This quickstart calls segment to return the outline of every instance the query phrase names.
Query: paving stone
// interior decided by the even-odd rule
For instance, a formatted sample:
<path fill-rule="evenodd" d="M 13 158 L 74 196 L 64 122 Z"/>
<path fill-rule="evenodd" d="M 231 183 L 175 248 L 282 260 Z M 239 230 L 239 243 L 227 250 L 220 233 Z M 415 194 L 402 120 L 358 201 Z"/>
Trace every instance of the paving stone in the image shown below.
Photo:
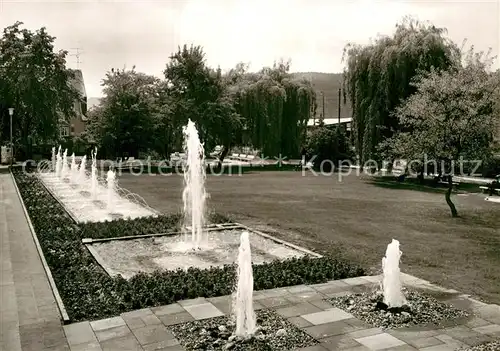
<path fill-rule="evenodd" d="M 317 339 L 321 339 L 337 335 L 342 335 L 355 330 L 355 328 L 346 323 L 342 321 L 336 321 L 338 322 L 325 323 L 327 324 L 314 325 L 310 327 L 303 328 L 304 331 L 313 337 Z"/>
<path fill-rule="evenodd" d="M 445 343 L 444 342 L 434 337 L 423 337 L 425 338 L 420 338 L 408 340 L 407 341 L 408 344 L 419 349 L 432 346 L 442 345 Z"/>
<path fill-rule="evenodd" d="M 333 308 L 332 304 L 325 300 L 321 299 L 319 300 L 312 300 L 308 301 L 308 302 L 322 310 L 327 310 Z"/>
<path fill-rule="evenodd" d="M 363 321 L 360 320 L 356 318 L 350 318 L 342 321 L 353 327 L 353 330 L 364 330 L 372 328 L 372 326 Z"/>
<path fill-rule="evenodd" d="M 303 328 L 307 327 L 312 326 L 312 324 L 306 320 L 299 316 L 295 316 L 297 317 L 293 317 L 287 318 L 288 321 L 293 324 L 299 328 Z"/>
<path fill-rule="evenodd" d="M 363 346 L 360 344 L 351 337 L 348 335 L 336 335 L 338 336 L 334 336 L 323 339 L 320 339 L 321 345 L 325 347 L 326 349 L 334 351 L 335 350 L 343 350 L 351 348 Z"/>
<path fill-rule="evenodd" d="M 353 318 L 352 315 L 338 308 L 335 307 L 328 310 L 302 315 L 300 316 L 314 325 L 324 324 L 343 320 Z"/>
<path fill-rule="evenodd" d="M 173 339 L 171 340 L 164 340 L 160 342 L 151 344 L 145 345 L 142 346 L 144 350 L 145 351 L 157 351 L 164 350 L 162 351 L 168 350 L 173 351 L 175 347 L 178 351 L 179 350 L 185 351 L 179 343 L 177 339 Z"/>
<path fill-rule="evenodd" d="M 475 311 L 478 315 L 480 317 L 486 320 L 490 320 L 493 318 L 500 318 L 500 306 L 494 304 L 490 304 L 490 305 L 483 306 L 475 310 Z"/>
<path fill-rule="evenodd" d="M 458 340 L 447 334 L 441 334 L 434 336 L 449 346 L 456 348 L 467 346 L 467 345 L 459 340 Z"/>
<path fill-rule="evenodd" d="M 471 328 L 475 328 L 485 326 L 492 324 L 491 323 L 481 318 L 475 317 L 473 317 L 473 318 L 468 321 L 467 321 L 465 325 Z"/>
<path fill-rule="evenodd" d="M 287 288 L 288 293 L 293 295 L 296 294 L 300 294 L 306 292 L 315 292 L 315 291 L 312 287 L 305 285 L 296 285 L 298 286 L 293 286 L 289 288 Z"/>
<path fill-rule="evenodd" d="M 356 277 L 352 278 L 346 278 L 341 281 L 351 286 L 361 285 L 365 285 L 370 283 L 372 283 L 366 280 L 361 277 Z"/>
<path fill-rule="evenodd" d="M 289 295 L 288 288 L 285 287 L 283 288 L 269 289 L 265 290 L 261 290 L 258 292 L 268 298 L 275 297 L 280 297 L 284 296 Z"/>
<path fill-rule="evenodd" d="M 443 332 L 447 335 L 451 336 L 454 339 L 461 340 L 466 338 L 473 337 L 478 335 L 478 332 L 474 331 L 471 329 L 465 326 L 455 326 L 457 327 L 447 328 L 443 329 Z"/>
<path fill-rule="evenodd" d="M 181 312 L 181 313 L 159 316 L 159 318 L 164 325 L 167 326 L 183 323 L 193 321 L 195 320 L 192 315 L 187 312 Z"/>
<path fill-rule="evenodd" d="M 451 345 L 443 344 L 445 345 L 439 345 L 422 348 L 418 351 L 454 351 L 457 349 L 453 346 L 449 346 Z"/>
<path fill-rule="evenodd" d="M 381 350 L 399 346 L 405 345 L 405 342 L 387 333 L 378 334 L 355 339 L 356 341 L 372 350 Z"/>
<path fill-rule="evenodd" d="M 371 336 L 383 333 L 383 330 L 380 328 L 367 328 L 369 329 L 364 329 L 353 331 L 348 334 L 351 338 L 355 339 L 364 337 Z"/>
<path fill-rule="evenodd" d="M 101 345 L 102 351 L 117 351 L 121 350 L 132 351 L 143 351 L 143 348 L 139 344 L 136 339 L 133 335 L 129 335 L 129 336 L 117 338 L 110 339 L 100 343 Z"/>
<path fill-rule="evenodd" d="M 197 305 L 203 304 L 208 302 L 207 301 L 206 298 L 202 297 L 193 299 L 186 300 L 182 300 L 177 302 L 180 306 L 184 307 L 188 306 Z"/>
<path fill-rule="evenodd" d="M 172 332 L 166 329 L 166 327 L 160 324 L 161 325 L 153 325 L 144 327 L 139 329 L 133 330 L 133 333 L 141 345 L 145 345 L 149 344 L 158 343 L 162 341 L 170 340 L 174 340 L 175 338 Z"/>
<path fill-rule="evenodd" d="M 198 320 L 216 317 L 225 315 L 211 303 L 207 302 L 207 303 L 196 305 L 191 305 L 185 306 L 186 311 L 191 315 L 192 315 L 194 319 Z"/>
<path fill-rule="evenodd" d="M 125 321 L 128 319 L 139 318 L 144 316 L 148 316 L 153 314 L 152 310 L 148 308 L 143 308 L 145 309 L 141 309 L 123 313 L 120 315 Z"/>
<path fill-rule="evenodd" d="M 280 315 L 286 318 L 291 317 L 303 315 L 317 312 L 321 312 L 322 310 L 315 306 L 309 303 L 305 302 L 303 303 L 286 307 L 276 309 L 276 312 Z"/>
<path fill-rule="evenodd" d="M 95 332 L 99 331 L 116 327 L 125 326 L 126 324 L 123 318 L 121 317 L 114 317 L 112 318 L 103 319 L 91 322 L 90 323 L 90 324 L 92 328 Z"/>
<path fill-rule="evenodd" d="M 473 330 L 479 333 L 487 335 L 500 336 L 500 325 L 495 324 L 492 324 L 483 326 L 473 328 Z"/>
<path fill-rule="evenodd" d="M 178 313 L 185 312 L 185 310 L 180 304 L 176 303 L 167 305 L 151 308 L 151 310 L 155 315 L 159 316 Z"/>
<path fill-rule="evenodd" d="M 283 296 L 290 301 L 292 301 L 291 298 L 298 298 L 302 300 L 302 301 L 299 300 L 300 302 L 305 301 L 318 300 L 325 299 L 326 295 L 320 292 L 314 291 L 303 291 L 305 292 L 295 294 L 288 296 Z"/>
<path fill-rule="evenodd" d="M 99 343 L 100 342 L 95 341 L 93 342 L 86 343 L 75 345 L 71 345 L 70 348 L 71 351 L 102 351 L 102 349 Z"/>
<path fill-rule="evenodd" d="M 322 345 L 320 344 L 317 345 L 314 345 L 302 348 L 296 349 L 296 351 L 324 351 L 329 350 Z"/>
<path fill-rule="evenodd" d="M 91 326 L 89 322 L 81 322 L 67 325 L 66 324 L 63 328 L 67 339 L 70 346 L 75 345 L 98 341 Z"/>
<path fill-rule="evenodd" d="M 112 339 L 127 337 L 133 334 L 126 324 L 125 326 L 121 326 L 100 330 L 95 332 L 97 338 L 102 345 L 103 340 L 104 341 Z"/>
<path fill-rule="evenodd" d="M 350 291 L 341 291 L 337 292 L 326 292 L 324 293 L 325 297 L 330 298 L 334 298 L 346 296 L 352 294 L 352 292 Z"/>
<path fill-rule="evenodd" d="M 386 351 L 418 351 L 418 349 L 406 344 L 407 345 L 403 345 L 392 347 L 383 350 Z"/>
<path fill-rule="evenodd" d="M 483 344 L 494 340 L 494 338 L 482 334 L 478 334 L 478 335 L 470 337 L 460 339 L 463 343 L 469 346 L 475 346 Z"/>
<path fill-rule="evenodd" d="M 282 295 L 281 297 L 266 297 L 258 300 L 259 303 L 268 308 L 272 308 L 286 306 L 292 304 L 292 302 Z"/>

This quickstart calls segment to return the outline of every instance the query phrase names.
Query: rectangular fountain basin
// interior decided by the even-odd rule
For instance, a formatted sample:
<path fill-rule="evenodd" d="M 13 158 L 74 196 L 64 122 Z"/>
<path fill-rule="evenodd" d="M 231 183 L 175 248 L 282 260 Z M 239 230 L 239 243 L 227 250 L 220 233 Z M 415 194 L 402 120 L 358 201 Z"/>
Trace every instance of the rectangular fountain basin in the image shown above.
<path fill-rule="evenodd" d="M 228 223 L 215 228 L 211 228 L 207 231 L 208 241 L 201 250 L 193 250 L 187 247 L 184 235 L 179 234 L 169 235 L 154 235 L 137 238 L 131 237 L 99 240 L 85 239 L 83 241 L 98 263 L 112 276 L 120 275 L 127 280 L 140 272 L 151 273 L 157 270 L 168 270 L 185 269 L 192 267 L 203 269 L 212 266 L 221 266 L 234 263 L 238 254 L 241 233 L 245 230 L 249 232 L 253 264 L 260 264 L 276 260 L 309 255 L 315 257 L 322 257 L 320 255 L 239 224 Z"/>
<path fill-rule="evenodd" d="M 145 207 L 140 204 L 123 197 L 116 194 L 113 198 L 113 208 L 108 210 L 107 205 L 108 197 L 106 188 L 100 184 L 97 184 L 97 196 L 91 197 L 89 186 L 90 179 L 81 184 L 71 184 L 69 179 L 61 179 L 54 174 L 56 173 L 40 173 L 39 178 L 50 193 L 58 200 L 73 219 L 78 222 L 100 222 L 112 220 L 117 218 L 132 219 L 142 217 L 155 216 L 156 214 L 153 210 Z"/>

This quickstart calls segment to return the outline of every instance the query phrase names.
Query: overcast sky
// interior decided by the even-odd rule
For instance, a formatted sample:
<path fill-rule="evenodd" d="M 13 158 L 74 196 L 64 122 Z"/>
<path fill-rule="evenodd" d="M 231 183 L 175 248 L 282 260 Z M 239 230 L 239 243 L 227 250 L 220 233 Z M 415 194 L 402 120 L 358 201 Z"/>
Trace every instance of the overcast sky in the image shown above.
<path fill-rule="evenodd" d="M 366 43 L 378 34 L 392 34 L 396 23 L 407 14 L 448 29 L 448 35 L 459 44 L 465 38 L 479 50 L 493 49 L 493 54 L 498 55 L 500 38 L 500 0 L 454 1 L 435 0 L 421 1 L 390 0 L 385 1 L 313 0 L 223 0 L 73 1 L 0 0 L 0 28 L 20 20 L 30 29 L 46 26 L 50 34 L 57 37 L 56 47 L 63 49 L 81 48 L 83 52 L 80 58 L 88 97 L 102 96 L 100 82 L 106 71 L 113 67 L 136 66 L 138 70 L 160 76 L 171 53 L 180 45 L 193 43 L 204 47 L 208 64 L 227 69 L 242 61 L 249 63 L 254 71 L 281 58 L 292 59 L 292 71 L 341 72 L 344 66 L 341 61 L 343 48 L 347 42 Z M 76 69 L 76 57 L 69 57 L 69 66 Z M 497 60 L 495 67 L 500 67 Z"/>

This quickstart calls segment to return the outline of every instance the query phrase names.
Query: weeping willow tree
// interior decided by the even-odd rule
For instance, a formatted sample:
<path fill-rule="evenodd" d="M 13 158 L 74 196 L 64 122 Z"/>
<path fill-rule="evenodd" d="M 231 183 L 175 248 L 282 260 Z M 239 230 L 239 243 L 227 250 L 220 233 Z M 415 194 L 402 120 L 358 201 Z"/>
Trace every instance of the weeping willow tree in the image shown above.
<path fill-rule="evenodd" d="M 316 100 L 314 91 L 310 83 L 304 80 L 293 79 L 289 73 L 289 63 L 280 62 L 271 68 L 265 68 L 257 73 L 246 73 L 242 66 L 238 66 L 233 73 L 239 72 L 239 79 L 230 78 L 233 87 L 236 109 L 243 118 L 250 143 L 256 148 L 260 149 L 263 154 L 271 156 L 276 156 L 280 154 L 284 156 L 293 157 L 297 156 L 304 140 L 307 123 Z"/>
<path fill-rule="evenodd" d="M 433 68 L 439 70 L 446 69 L 460 59 L 460 50 L 455 44 L 445 37 L 446 29 L 441 28 L 406 17 L 401 23 L 396 25 L 395 34 L 391 37 L 386 36 L 378 38 L 370 44 L 365 46 L 350 44 L 344 49 L 344 57 L 346 61 L 346 68 L 344 72 L 344 91 L 353 109 L 353 125 L 354 141 L 361 163 L 369 159 L 377 159 L 376 148 L 379 143 L 392 135 L 400 129 L 397 118 L 393 116 L 392 112 L 400 103 L 415 92 L 416 88 L 410 84 L 413 78 L 420 72 L 428 72 Z"/>

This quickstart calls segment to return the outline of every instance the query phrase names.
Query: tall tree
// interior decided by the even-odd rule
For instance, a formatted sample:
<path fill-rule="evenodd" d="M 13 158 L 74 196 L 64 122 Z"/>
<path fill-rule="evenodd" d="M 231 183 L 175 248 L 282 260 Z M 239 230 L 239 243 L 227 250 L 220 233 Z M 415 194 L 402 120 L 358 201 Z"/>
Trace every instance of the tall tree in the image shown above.
<path fill-rule="evenodd" d="M 245 69 L 240 65 L 233 71 L 229 73 L 229 79 L 232 84 L 236 109 L 244 119 L 245 126 L 250 135 L 250 141 L 253 146 L 260 149 L 266 155 L 276 156 L 280 154 L 293 157 L 300 153 L 300 147 L 305 141 L 305 134 L 306 126 L 315 102 L 315 93 L 309 82 L 292 78 L 289 73 L 290 63 L 282 61 L 274 64 L 273 68 L 267 67 L 256 73 L 245 73 Z"/>
<path fill-rule="evenodd" d="M 224 146 L 221 162 L 234 141 L 234 137 L 242 127 L 241 121 L 232 104 L 230 92 L 222 76 L 221 71 L 212 69 L 206 65 L 203 49 L 197 45 L 189 47 L 185 45 L 172 55 L 164 71 L 166 82 L 164 93 L 170 105 L 171 121 L 175 131 L 176 139 L 173 144 L 180 148 L 182 140 L 181 127 L 187 124 L 188 118 L 195 122 L 201 138 L 207 149 L 220 145 Z"/>
<path fill-rule="evenodd" d="M 13 119 L 13 132 L 16 143 L 22 145 L 26 152 L 29 148 L 30 140 L 35 138 L 42 142 L 57 141 L 59 134 L 60 119 L 68 121 L 74 114 L 74 103 L 79 97 L 78 93 L 70 83 L 75 75 L 65 67 L 67 51 L 54 52 L 54 45 L 55 37 L 50 36 L 44 27 L 34 32 L 27 29 L 22 28 L 23 22 L 17 22 L 5 28 L 0 43 L 0 130 L 2 139 L 7 139 L 9 132 L 9 121 L 8 108 L 12 106 L 15 110 L 15 115 Z"/>
<path fill-rule="evenodd" d="M 152 137 L 154 131 L 157 106 L 158 78 L 135 71 L 135 66 L 130 70 L 111 70 L 102 81 L 104 96 L 99 106 L 94 109 L 89 115 L 89 131 L 98 143 L 101 150 L 108 156 L 116 156 L 126 152 L 129 156 L 137 157 L 140 149 L 146 150 L 152 146 L 154 141 Z"/>
<path fill-rule="evenodd" d="M 497 102 L 500 97 L 500 75 L 489 71 L 492 61 L 490 57 L 474 53 L 472 48 L 464 58 L 464 66 L 459 62 L 446 71 L 433 70 L 417 77 L 413 85 L 417 91 L 395 110 L 395 116 L 406 131 L 398 133 L 381 145 L 395 156 L 415 160 L 433 160 L 450 176 L 448 180 L 448 188 L 445 197 L 454 218 L 459 215 L 451 199 L 452 185 L 452 175 L 462 170 L 458 160 L 483 160 L 491 154 L 493 137 L 496 131 Z"/>
<path fill-rule="evenodd" d="M 417 89 L 409 83 L 417 73 L 434 69 L 446 69 L 456 62 L 459 57 L 459 50 L 457 46 L 445 37 L 446 30 L 406 17 L 401 23 L 396 25 L 396 32 L 392 37 L 384 36 L 365 46 L 350 44 L 345 48 L 344 54 L 347 64 L 344 74 L 344 81 L 346 96 L 350 101 L 353 111 L 353 128 L 355 144 L 361 162 L 376 157 L 375 153 L 377 144 L 399 130 L 398 119 L 392 116 L 391 112 Z"/>

